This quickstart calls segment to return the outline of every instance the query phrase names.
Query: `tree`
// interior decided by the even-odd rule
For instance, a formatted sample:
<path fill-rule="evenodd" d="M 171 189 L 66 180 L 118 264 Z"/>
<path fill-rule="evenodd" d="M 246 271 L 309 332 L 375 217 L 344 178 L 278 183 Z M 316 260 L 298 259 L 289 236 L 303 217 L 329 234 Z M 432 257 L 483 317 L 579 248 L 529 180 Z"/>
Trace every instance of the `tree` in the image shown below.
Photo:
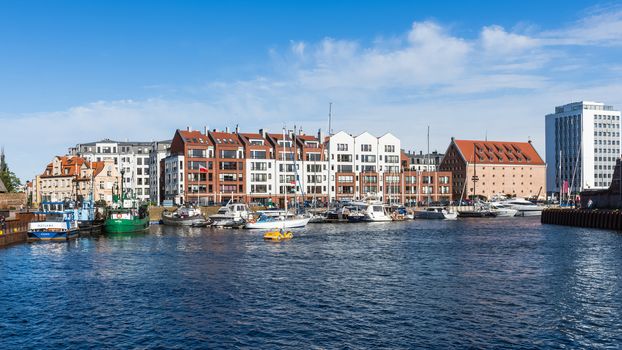
<path fill-rule="evenodd" d="M 7 167 L 2 171 L 0 173 L 0 178 L 4 184 L 8 192 L 11 193 L 15 192 L 21 184 L 21 182 L 19 178 L 12 172 Z"/>

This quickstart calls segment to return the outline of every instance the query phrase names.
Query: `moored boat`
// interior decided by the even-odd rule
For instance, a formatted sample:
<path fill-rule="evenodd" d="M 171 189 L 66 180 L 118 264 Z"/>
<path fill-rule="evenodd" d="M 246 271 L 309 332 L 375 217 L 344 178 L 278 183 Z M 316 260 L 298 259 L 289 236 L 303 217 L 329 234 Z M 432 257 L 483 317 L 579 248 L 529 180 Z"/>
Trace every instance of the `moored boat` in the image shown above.
<path fill-rule="evenodd" d="M 144 205 L 137 208 L 123 208 L 109 209 L 108 217 L 104 223 L 104 230 L 108 233 L 131 233 L 145 231 L 149 226 L 149 219 L 147 211 L 147 206 Z"/>
<path fill-rule="evenodd" d="M 544 207 L 533 203 L 525 199 L 521 198 L 516 198 L 514 199 L 506 200 L 501 203 L 509 207 L 509 208 L 517 210 L 516 216 L 538 216 L 542 215 L 542 210 L 543 212 Z"/>
<path fill-rule="evenodd" d="M 428 219 L 449 220 L 456 220 L 459 214 L 444 207 L 438 206 L 436 207 L 428 207 L 422 210 L 415 211 L 415 217 L 418 219 Z"/>
<path fill-rule="evenodd" d="M 45 220 L 30 222 L 28 225 L 27 237 L 29 242 L 42 240 L 57 241 L 65 241 L 69 239 L 77 237 L 79 233 L 78 218 L 78 212 L 76 208 L 72 208 L 69 202 L 43 202 L 41 211 L 34 213 L 45 216 Z"/>
<path fill-rule="evenodd" d="M 230 200 L 226 205 L 220 208 L 216 214 L 210 216 L 209 218 L 212 222 L 212 226 L 217 227 L 236 227 L 244 224 L 250 216 L 250 210 L 246 204 L 242 203 L 235 203 Z"/>
<path fill-rule="evenodd" d="M 182 206 L 174 212 L 163 211 L 161 219 L 164 225 L 177 226 L 206 226 L 208 222 L 199 209 L 194 207 Z"/>

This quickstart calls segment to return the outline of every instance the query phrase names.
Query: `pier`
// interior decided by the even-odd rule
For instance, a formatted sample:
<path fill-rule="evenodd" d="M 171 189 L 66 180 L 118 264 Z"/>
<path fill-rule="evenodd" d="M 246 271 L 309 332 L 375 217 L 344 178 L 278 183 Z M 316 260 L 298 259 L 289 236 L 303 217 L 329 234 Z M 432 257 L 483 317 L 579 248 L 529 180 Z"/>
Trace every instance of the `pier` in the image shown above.
<path fill-rule="evenodd" d="M 28 213 L 17 213 L 15 219 L 10 219 L 6 220 L 4 224 L 0 229 L 0 248 L 3 247 L 18 243 L 23 243 L 27 241 L 27 236 L 28 224 L 32 219 L 35 215 Z"/>
<path fill-rule="evenodd" d="M 551 209 L 547 209 L 542 212 L 541 221 L 542 224 L 549 224 L 569 226 L 617 230 L 622 230 L 622 212 L 618 210 L 606 210 L 574 209 L 568 209 L 555 208 Z"/>

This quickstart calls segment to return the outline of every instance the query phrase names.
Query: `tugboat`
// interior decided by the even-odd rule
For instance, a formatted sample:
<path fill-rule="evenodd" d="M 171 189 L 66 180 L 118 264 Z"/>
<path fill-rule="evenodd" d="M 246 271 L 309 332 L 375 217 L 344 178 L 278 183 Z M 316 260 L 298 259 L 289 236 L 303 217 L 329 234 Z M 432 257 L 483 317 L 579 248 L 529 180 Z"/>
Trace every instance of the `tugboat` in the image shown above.
<path fill-rule="evenodd" d="M 45 221 L 39 221 L 28 223 L 28 242 L 43 240 L 52 241 L 65 241 L 77 237 L 79 233 L 78 220 L 78 210 L 69 202 L 43 202 L 41 211 L 34 214 L 45 215 Z"/>
<path fill-rule="evenodd" d="M 104 231 L 108 233 L 131 233 L 144 231 L 149 227 L 149 217 L 147 207 L 147 205 L 139 205 L 138 200 L 134 198 L 127 200 L 125 199 L 122 181 L 120 195 L 113 195 L 113 206 L 108 209 L 107 217 L 104 223 Z M 123 178 L 123 172 L 121 172 Z"/>

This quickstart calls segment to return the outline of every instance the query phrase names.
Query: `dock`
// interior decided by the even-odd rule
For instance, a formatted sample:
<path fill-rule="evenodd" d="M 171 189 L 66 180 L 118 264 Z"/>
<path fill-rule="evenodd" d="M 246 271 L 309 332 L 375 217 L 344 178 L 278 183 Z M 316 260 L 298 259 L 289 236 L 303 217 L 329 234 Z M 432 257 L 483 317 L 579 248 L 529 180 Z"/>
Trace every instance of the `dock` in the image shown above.
<path fill-rule="evenodd" d="M 622 230 L 622 211 L 618 210 L 597 209 L 593 210 L 587 209 L 576 209 L 552 208 L 551 209 L 547 209 L 542 212 L 541 221 L 542 224 L 548 224 L 579 227 L 605 229 L 616 230 Z"/>

